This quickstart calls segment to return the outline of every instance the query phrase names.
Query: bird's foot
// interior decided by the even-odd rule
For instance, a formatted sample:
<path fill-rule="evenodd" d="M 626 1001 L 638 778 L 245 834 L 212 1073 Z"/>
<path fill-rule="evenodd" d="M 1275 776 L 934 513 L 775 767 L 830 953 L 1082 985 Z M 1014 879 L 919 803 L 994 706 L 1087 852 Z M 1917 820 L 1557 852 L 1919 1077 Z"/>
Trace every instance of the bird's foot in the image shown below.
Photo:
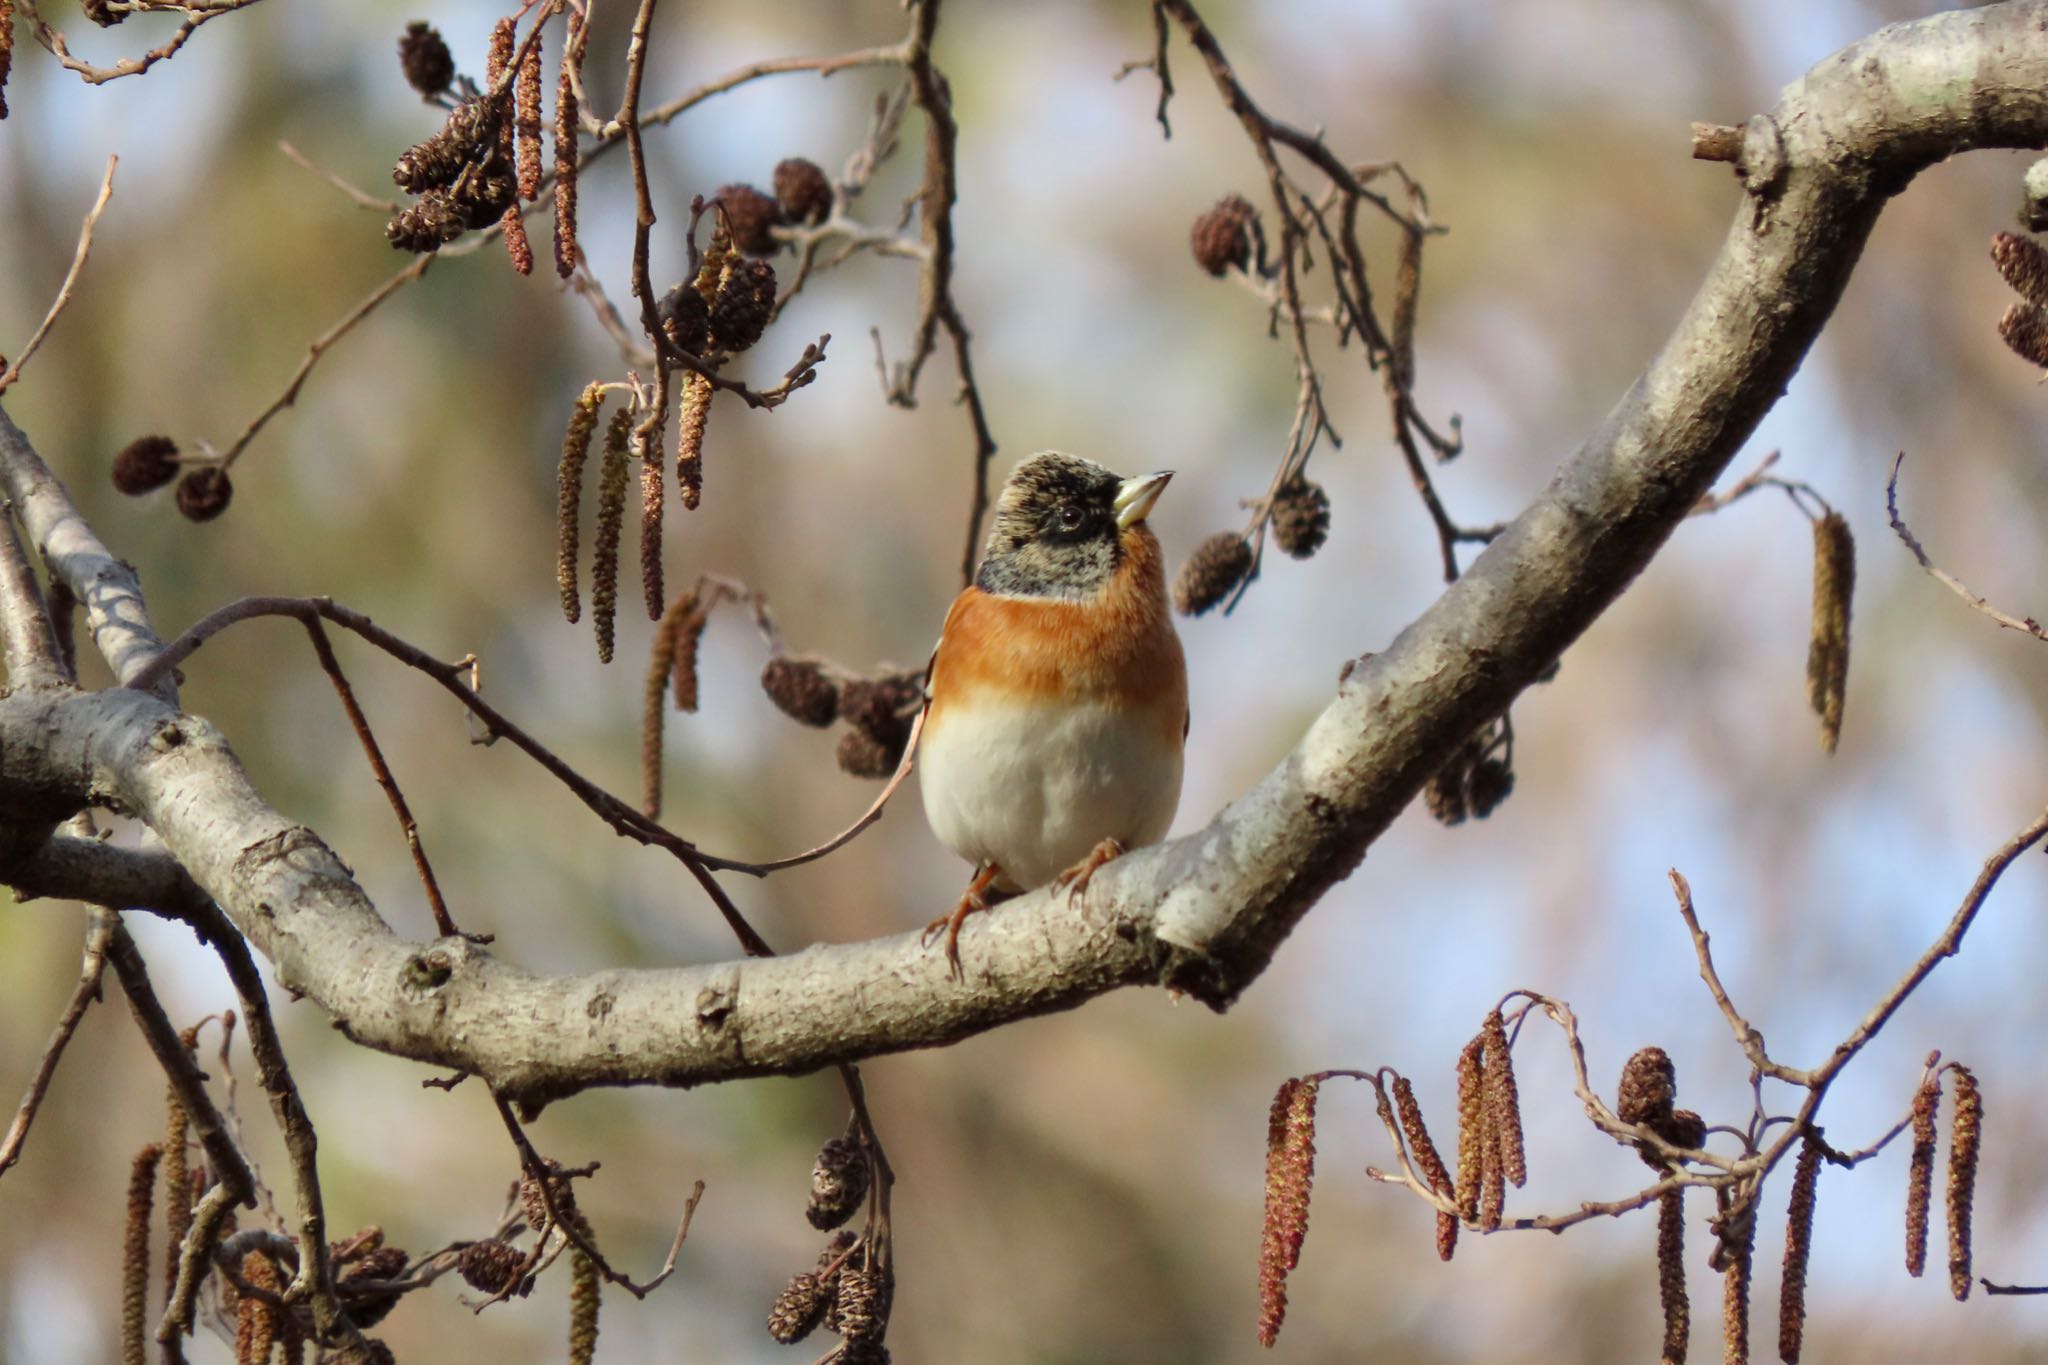
<path fill-rule="evenodd" d="M 1121 842 L 1114 838 L 1104 838 L 1081 860 L 1058 875 L 1052 884 L 1056 890 L 1064 889 L 1070 902 L 1084 893 L 1094 874 L 1102 867 L 1124 854 L 1127 850 Z"/>
<path fill-rule="evenodd" d="M 927 925 L 922 936 L 922 943 L 927 949 L 943 930 L 949 972 L 956 980 L 964 977 L 957 945 L 962 926 L 969 915 L 989 909 L 986 894 L 1000 873 L 998 866 L 990 864 L 979 871 L 964 891 L 956 908 L 948 914 L 940 916 Z"/>

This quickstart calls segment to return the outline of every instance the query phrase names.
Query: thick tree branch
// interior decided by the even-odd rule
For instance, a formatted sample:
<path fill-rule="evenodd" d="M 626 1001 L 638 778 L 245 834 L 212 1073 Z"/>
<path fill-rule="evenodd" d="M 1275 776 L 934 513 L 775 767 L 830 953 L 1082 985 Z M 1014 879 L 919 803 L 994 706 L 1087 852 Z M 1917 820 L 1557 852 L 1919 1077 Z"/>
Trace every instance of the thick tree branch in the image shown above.
<path fill-rule="evenodd" d="M 4 410 L 0 410 L 0 483 L 52 575 L 66 583 L 87 612 L 87 624 L 95 645 L 121 682 L 128 683 L 162 651 L 163 643 L 150 624 L 134 568 L 112 555 L 81 516 L 66 491 Z M 166 677 L 155 682 L 153 692 L 167 702 L 176 700 L 175 682 Z"/>
<path fill-rule="evenodd" d="M 1323 891 L 1348 873 L 1458 743 L 1509 703 L 1622 592 L 1703 496 L 1780 392 L 1831 312 L 1884 203 L 1925 166 L 1969 148 L 2039 146 L 2048 139 L 2048 0 L 2033 0 L 1892 26 L 1819 65 L 1744 132 L 1742 202 L 1722 252 L 1666 345 L 1597 431 L 1456 584 L 1382 652 L 1348 670 L 1331 702 L 1280 766 L 1197 833 L 1104 867 L 1080 905 L 1040 890 L 973 922 L 961 944 L 968 980 L 956 984 L 913 935 L 704 967 L 539 976 L 458 939 L 415 945 L 393 935 L 325 844 L 265 804 L 214 729 L 140 692 L 18 694 L 0 701 L 0 815 L 56 782 L 142 818 L 295 990 L 312 996 L 358 1041 L 396 1054 L 478 1073 L 505 1096 L 535 1103 L 595 1084 L 690 1084 L 771 1072 L 797 1072 L 882 1051 L 941 1044 L 1020 1017 L 1068 1007 L 1121 985 L 1149 982 L 1178 987 L 1221 1009 L 1248 985 Z M 0 461 L 19 500 L 18 433 L 0 424 Z"/>

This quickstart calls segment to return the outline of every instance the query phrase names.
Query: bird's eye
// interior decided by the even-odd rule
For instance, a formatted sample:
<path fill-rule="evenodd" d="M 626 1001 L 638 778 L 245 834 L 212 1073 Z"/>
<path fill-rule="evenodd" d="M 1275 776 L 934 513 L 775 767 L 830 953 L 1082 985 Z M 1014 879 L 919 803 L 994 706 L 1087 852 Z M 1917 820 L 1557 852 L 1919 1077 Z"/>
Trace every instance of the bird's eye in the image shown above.
<path fill-rule="evenodd" d="M 1071 503 L 1060 504 L 1055 515 L 1059 527 L 1064 531 L 1072 532 L 1079 529 L 1085 521 L 1085 514 L 1079 506 Z"/>

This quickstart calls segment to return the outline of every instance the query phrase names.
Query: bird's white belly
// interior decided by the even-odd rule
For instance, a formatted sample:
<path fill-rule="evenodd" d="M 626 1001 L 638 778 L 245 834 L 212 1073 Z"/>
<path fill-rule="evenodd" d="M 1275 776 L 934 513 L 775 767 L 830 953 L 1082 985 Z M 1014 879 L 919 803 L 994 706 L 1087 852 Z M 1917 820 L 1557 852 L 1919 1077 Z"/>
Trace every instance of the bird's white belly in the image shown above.
<path fill-rule="evenodd" d="M 1182 776 L 1180 746 L 1167 744 L 1127 709 L 1069 699 L 1054 701 L 978 699 L 971 712 L 952 714 L 922 740 L 918 769 L 927 819 L 940 841 L 971 863 L 998 863 L 1004 887 L 1029 888 L 1044 884 L 1081 859 L 1103 838 L 1115 838 L 1129 848 L 1150 844 L 1163 837 L 1176 810 Z"/>

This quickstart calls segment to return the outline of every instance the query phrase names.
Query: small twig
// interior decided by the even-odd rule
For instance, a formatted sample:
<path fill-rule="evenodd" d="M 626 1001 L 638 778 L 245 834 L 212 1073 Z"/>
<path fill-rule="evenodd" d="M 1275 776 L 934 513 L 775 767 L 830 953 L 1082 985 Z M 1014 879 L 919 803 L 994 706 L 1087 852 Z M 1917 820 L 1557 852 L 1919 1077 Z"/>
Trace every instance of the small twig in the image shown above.
<path fill-rule="evenodd" d="M 227 1125 L 205 1088 L 205 1077 L 183 1043 L 152 988 L 145 965 L 131 937 L 117 924 L 109 939 L 106 955 L 129 1001 L 131 1010 L 186 1114 L 192 1130 L 204 1148 L 217 1177 L 240 1205 L 254 1208 L 256 1181 L 250 1166 L 232 1140 Z"/>
<path fill-rule="evenodd" d="M 1809 1084 L 1809 1072 L 1777 1064 L 1768 1056 L 1762 1034 L 1736 1009 L 1716 970 L 1710 951 L 1710 937 L 1702 927 L 1695 911 L 1688 882 L 1675 868 L 1666 872 L 1675 896 L 1679 912 L 1692 938 L 1702 978 L 1752 1066 L 1759 1074 L 1797 1085 Z"/>
<path fill-rule="evenodd" d="M 2014 617 L 1993 606 L 1983 597 L 1973 592 L 1957 578 L 1934 563 L 1903 521 L 1897 507 L 1897 486 L 1904 455 L 1902 451 L 1896 459 L 1886 486 L 1888 516 L 1892 527 L 1923 569 L 1935 579 L 1948 587 L 1971 607 L 1989 617 L 2003 627 L 2027 634 L 2039 640 L 2048 641 L 2048 631 L 2032 617 Z"/>
<path fill-rule="evenodd" d="M 104 176 L 97 195 L 82 222 L 73 259 L 56 296 L 38 327 L 21 350 L 6 367 L 0 369 L 0 395 L 18 380 L 27 362 L 40 346 L 54 323 L 70 302 L 78 279 L 89 256 L 96 224 L 111 195 L 118 156 L 109 155 Z M 32 18 L 31 23 L 40 23 L 39 19 Z M 33 10 L 26 8 L 24 12 L 33 14 Z"/>
<path fill-rule="evenodd" d="M 2048 1295 L 2048 1285 L 2031 1286 L 2027 1285 L 2012 1285 L 1995 1283 L 1987 1278 L 1980 1278 L 1978 1282 L 1987 1294 L 1994 1295 L 2033 1296 Z"/>
<path fill-rule="evenodd" d="M 177 5 L 164 7 L 186 15 L 185 20 L 164 43 L 136 58 L 126 58 L 103 68 L 71 56 L 65 36 L 42 18 L 33 0 L 17 0 L 20 11 L 28 21 L 36 38 L 62 65 L 90 85 L 98 85 L 123 77 L 144 74 L 157 63 L 174 56 L 200 27 L 213 20 L 253 4 L 258 0 L 216 0 L 204 5 Z"/>
<path fill-rule="evenodd" d="M 391 804 L 427 898 L 438 934 L 455 937 L 460 933 L 449 912 L 425 852 L 418 826 L 386 761 L 317 616 L 304 619 L 316 656 L 334 687 L 372 769 L 375 780 Z"/>
<path fill-rule="evenodd" d="M 1162 4 L 1155 3 L 1150 7 L 1154 30 L 1154 54 L 1149 58 L 1127 61 L 1120 66 L 1113 79 L 1119 83 L 1137 70 L 1150 70 L 1154 72 L 1160 87 L 1155 116 L 1161 127 L 1164 138 L 1170 139 L 1172 134 L 1168 113 L 1168 108 L 1174 93 L 1167 53 L 1169 24 Z"/>
<path fill-rule="evenodd" d="M 29 1131 L 67 1045 L 89 1006 L 100 997 L 100 984 L 105 965 L 107 948 L 119 920 L 113 912 L 96 906 L 90 912 L 79 979 L 46 1044 L 33 1077 L 0 1146 L 0 1175 L 19 1161 Z"/>
<path fill-rule="evenodd" d="M 307 352 L 282 392 L 249 422 L 219 458 L 220 467 L 226 468 L 232 465 L 266 424 L 280 412 L 294 404 L 307 378 L 327 350 L 408 283 L 423 276 L 438 258 L 438 253 L 428 253 L 420 257 L 387 279 L 339 320 L 308 345 Z"/>
<path fill-rule="evenodd" d="M 361 208 L 387 215 L 396 213 L 401 206 L 396 201 L 375 196 L 361 189 L 335 172 L 315 164 L 288 141 L 279 139 L 277 146 L 280 152 L 295 163 L 321 177 Z"/>
<path fill-rule="evenodd" d="M 1739 161 L 1744 141 L 1744 129 L 1738 126 L 1720 125 L 1694 121 L 1691 125 L 1691 154 L 1694 159 L 1731 163 Z"/>
<path fill-rule="evenodd" d="M 723 858 L 703 851 L 580 774 L 480 696 L 468 683 L 472 661 L 445 662 L 375 625 L 369 618 L 324 598 L 251 597 L 242 599 L 207 615 L 167 648 L 140 680 L 143 685 L 182 662 L 217 633 L 238 622 L 265 616 L 283 616 L 298 620 L 323 619 L 355 633 L 397 659 L 431 677 L 498 736 L 507 739 L 567 786 L 583 803 L 622 836 L 666 850 L 684 864 L 714 902 L 750 956 L 773 956 L 773 952 L 711 875 L 714 868 L 760 874 L 764 865 Z"/>
<path fill-rule="evenodd" d="M 578 1217 L 566 1217 L 557 1201 L 556 1182 L 564 1180 L 569 1173 L 551 1166 L 533 1146 L 507 1100 L 494 1094 L 493 1101 L 519 1153 L 522 1169 L 528 1174 L 546 1209 L 551 1224 L 592 1263 L 605 1278 L 642 1300 L 661 1285 L 673 1272 L 705 1188 L 704 1181 L 697 1180 L 685 1204 L 679 1226 L 661 1270 L 642 1284 L 614 1268 L 580 1227 Z"/>

